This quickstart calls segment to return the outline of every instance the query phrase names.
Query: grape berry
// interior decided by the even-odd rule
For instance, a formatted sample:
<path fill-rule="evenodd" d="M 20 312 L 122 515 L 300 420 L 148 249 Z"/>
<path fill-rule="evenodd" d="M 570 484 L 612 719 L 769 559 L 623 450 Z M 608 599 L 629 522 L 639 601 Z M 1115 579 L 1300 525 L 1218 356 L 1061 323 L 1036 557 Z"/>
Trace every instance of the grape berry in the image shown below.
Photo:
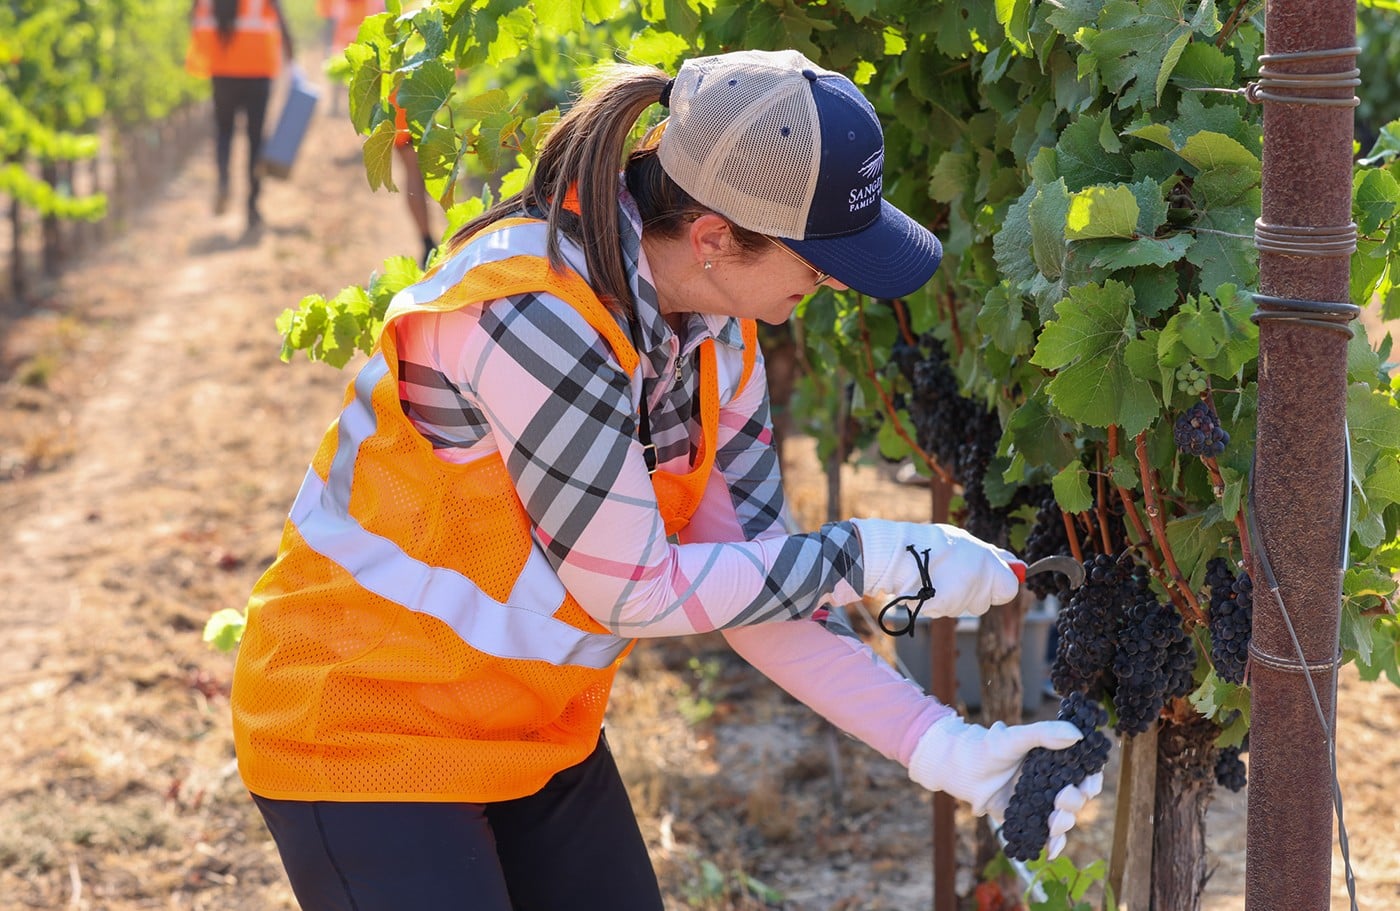
<path fill-rule="evenodd" d="M 1026 757 L 1009 802 L 1001 831 L 1007 856 L 1023 862 L 1038 857 L 1049 838 L 1049 817 L 1054 808 L 1054 800 L 1064 787 L 1079 784 L 1086 778 L 1102 770 L 1107 761 L 1110 745 L 1109 738 L 1098 729 L 1107 723 L 1107 712 L 1100 704 L 1077 692 L 1062 699 L 1058 719 L 1074 723 L 1084 735 L 1082 739 L 1064 750 L 1033 749 Z"/>
<path fill-rule="evenodd" d="M 1214 458 L 1222 454 L 1229 441 L 1229 435 L 1221 426 L 1218 417 L 1206 402 L 1198 401 L 1176 419 L 1173 438 L 1180 452 L 1205 458 Z"/>

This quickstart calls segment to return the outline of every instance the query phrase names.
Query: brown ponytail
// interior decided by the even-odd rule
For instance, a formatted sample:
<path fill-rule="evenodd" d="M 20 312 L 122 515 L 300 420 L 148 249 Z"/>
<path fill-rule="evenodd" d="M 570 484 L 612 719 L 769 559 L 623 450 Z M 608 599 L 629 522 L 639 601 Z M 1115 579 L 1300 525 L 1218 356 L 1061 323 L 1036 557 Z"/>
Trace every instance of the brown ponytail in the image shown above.
<path fill-rule="evenodd" d="M 503 200 L 459 229 L 450 241 L 453 248 L 493 222 L 526 209 L 537 208 L 547 212 L 549 261 L 555 269 L 564 269 L 559 238 L 561 232 L 583 249 L 593 289 L 608 307 L 616 309 L 630 301 L 631 294 L 619 238 L 618 210 L 619 176 L 629 136 L 644 111 L 659 100 L 671 77 L 657 68 L 617 63 L 553 128 L 537 158 L 531 176 L 522 192 Z M 565 195 L 576 185 L 581 216 L 576 216 L 564 208 Z"/>
<path fill-rule="evenodd" d="M 239 0 L 214 0 L 213 7 L 217 30 L 220 40 L 225 44 L 232 40 L 236 27 L 239 4 Z"/>

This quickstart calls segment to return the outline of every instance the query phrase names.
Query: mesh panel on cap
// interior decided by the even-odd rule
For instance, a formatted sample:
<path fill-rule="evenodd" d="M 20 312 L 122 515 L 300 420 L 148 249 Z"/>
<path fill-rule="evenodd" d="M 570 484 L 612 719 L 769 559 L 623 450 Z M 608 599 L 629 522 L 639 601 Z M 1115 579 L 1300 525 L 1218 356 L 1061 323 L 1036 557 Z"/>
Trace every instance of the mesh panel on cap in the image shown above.
<path fill-rule="evenodd" d="M 669 175 L 699 202 L 717 210 L 748 230 L 792 238 L 803 237 L 820 158 L 816 106 L 807 80 L 798 67 L 809 62 L 798 53 L 766 54 L 739 53 L 690 61 L 681 69 L 672 96 L 672 115 L 659 149 L 662 164 Z"/>

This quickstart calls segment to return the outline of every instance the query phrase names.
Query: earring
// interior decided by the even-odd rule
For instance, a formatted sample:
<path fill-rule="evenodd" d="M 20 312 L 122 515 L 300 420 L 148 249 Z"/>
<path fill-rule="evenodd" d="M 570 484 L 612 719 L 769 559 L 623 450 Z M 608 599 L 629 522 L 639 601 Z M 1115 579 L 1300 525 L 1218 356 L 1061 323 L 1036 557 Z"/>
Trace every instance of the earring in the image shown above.
<path fill-rule="evenodd" d="M 712 270 L 712 263 L 709 261 L 705 261 L 703 269 L 708 270 Z"/>

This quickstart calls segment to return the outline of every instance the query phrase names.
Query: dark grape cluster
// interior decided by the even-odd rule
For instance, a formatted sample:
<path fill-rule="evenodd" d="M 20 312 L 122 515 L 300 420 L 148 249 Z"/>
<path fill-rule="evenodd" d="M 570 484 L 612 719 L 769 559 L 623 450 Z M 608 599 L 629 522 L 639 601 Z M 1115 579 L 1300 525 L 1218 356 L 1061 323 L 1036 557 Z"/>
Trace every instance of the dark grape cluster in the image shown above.
<path fill-rule="evenodd" d="M 1177 447 L 1183 453 L 1204 458 L 1213 458 L 1222 454 L 1229 441 L 1229 434 L 1222 428 L 1218 417 L 1206 402 L 1199 400 L 1177 418 L 1174 428 L 1174 439 Z"/>
<path fill-rule="evenodd" d="M 1167 699 L 1191 692 L 1196 661 L 1195 648 L 1172 604 L 1158 601 L 1151 591 L 1147 569 L 1125 553 L 1117 559 L 1100 554 L 1085 561 L 1086 580 L 1059 612 L 1056 629 L 1058 637 L 1050 682 L 1061 695 L 1079 691 L 1093 698 L 1113 703 L 1117 718 L 1114 728 L 1120 733 L 1135 734 L 1145 731 L 1156 719 Z"/>
<path fill-rule="evenodd" d="M 1248 750 L 1248 735 L 1246 734 L 1243 742 L 1237 747 L 1223 747 L 1219 749 L 1215 766 L 1215 779 L 1218 784 L 1234 792 L 1238 792 L 1244 788 L 1247 782 L 1247 770 L 1240 756 Z"/>
<path fill-rule="evenodd" d="M 1126 734 L 1144 733 L 1155 720 L 1168 697 L 1184 695 L 1190 691 L 1195 653 L 1175 609 L 1158 601 L 1143 585 L 1136 594 L 1119 627 L 1113 663 L 1113 673 L 1116 680 L 1113 697 L 1117 718 L 1114 730 Z"/>
<path fill-rule="evenodd" d="M 1051 669 L 1051 681 L 1057 692 L 1067 695 L 1073 692 L 1097 694 L 1105 688 L 1113 663 L 1120 609 L 1127 587 L 1133 585 L 1134 574 L 1131 561 L 1098 554 L 1085 561 L 1086 579 L 1060 610 L 1056 620 L 1056 654 Z"/>
<path fill-rule="evenodd" d="M 930 333 L 921 337 L 915 345 L 898 338 L 892 350 L 892 358 L 911 387 L 903 401 L 915 429 L 917 445 L 950 472 L 962 493 L 965 512 L 959 524 L 970 533 L 986 541 L 1006 546 L 1011 513 L 1021 506 L 1033 503 L 1043 496 L 1043 488 L 1025 488 L 1018 490 L 1009 504 L 994 506 L 985 494 L 984 478 L 1001 441 L 1002 427 L 996 411 L 960 394 L 960 385 L 942 341 Z"/>
<path fill-rule="evenodd" d="M 1061 701 L 1058 718 L 1075 724 L 1085 737 L 1064 750 L 1034 749 L 1027 755 L 1009 801 L 1001 833 L 1004 839 L 1006 856 L 1024 861 L 1038 857 L 1049 838 L 1049 817 L 1054 808 L 1054 800 L 1063 788 L 1081 783 L 1085 778 L 1102 770 L 1108 758 L 1111 741 L 1098 729 L 1107 723 L 1107 712 L 1100 704 L 1080 693 L 1072 693 Z"/>
<path fill-rule="evenodd" d="M 1213 558 L 1208 565 L 1206 580 L 1210 590 L 1209 630 L 1211 635 L 1211 660 L 1218 676 L 1222 679 L 1235 684 L 1243 684 L 1252 628 L 1252 583 L 1247 572 L 1235 577 L 1224 558 Z"/>

